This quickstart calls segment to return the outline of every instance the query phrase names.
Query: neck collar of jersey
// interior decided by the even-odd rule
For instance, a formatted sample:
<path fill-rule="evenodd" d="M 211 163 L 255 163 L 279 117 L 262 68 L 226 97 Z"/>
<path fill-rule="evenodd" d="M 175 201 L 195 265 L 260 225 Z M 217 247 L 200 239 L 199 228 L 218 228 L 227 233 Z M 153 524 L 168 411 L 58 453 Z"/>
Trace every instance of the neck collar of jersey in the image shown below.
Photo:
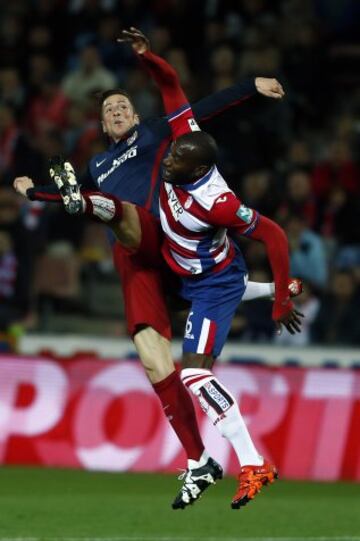
<path fill-rule="evenodd" d="M 207 183 L 215 169 L 216 165 L 213 165 L 207 173 L 202 177 L 196 181 L 192 183 L 178 185 L 178 188 L 179 187 L 189 192 L 194 191 L 200 187 Z"/>
<path fill-rule="evenodd" d="M 139 124 L 136 124 L 121 137 L 118 142 L 112 141 L 109 147 L 109 151 L 110 150 L 114 149 L 117 145 L 125 141 L 131 137 L 136 130 L 138 128 Z"/>

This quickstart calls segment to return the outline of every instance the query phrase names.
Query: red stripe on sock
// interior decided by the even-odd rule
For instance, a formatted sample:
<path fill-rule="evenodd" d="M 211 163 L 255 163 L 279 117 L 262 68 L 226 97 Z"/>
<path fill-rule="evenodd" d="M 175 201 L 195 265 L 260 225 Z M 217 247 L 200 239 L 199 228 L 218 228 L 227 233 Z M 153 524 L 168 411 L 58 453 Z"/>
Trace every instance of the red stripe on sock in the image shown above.
<path fill-rule="evenodd" d="M 183 382 L 186 387 L 190 387 L 192 384 L 197 382 L 201 380 L 206 378 L 211 377 L 211 374 L 205 374 L 207 375 L 189 376 L 182 378 L 182 380 Z"/>
<path fill-rule="evenodd" d="M 207 340 L 204 351 L 204 354 L 208 355 L 212 354 L 216 336 L 216 331 L 217 327 L 216 322 L 212 321 L 210 321 L 209 331 Z"/>

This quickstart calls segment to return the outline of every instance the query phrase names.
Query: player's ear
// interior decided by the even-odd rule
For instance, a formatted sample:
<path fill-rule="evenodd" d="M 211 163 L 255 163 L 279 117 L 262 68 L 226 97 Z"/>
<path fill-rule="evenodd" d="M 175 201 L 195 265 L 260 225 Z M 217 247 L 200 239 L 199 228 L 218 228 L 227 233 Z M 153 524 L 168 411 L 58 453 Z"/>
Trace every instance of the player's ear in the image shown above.
<path fill-rule="evenodd" d="M 140 118 L 138 114 L 135 114 L 134 117 L 134 122 L 137 126 L 140 122 Z"/>
<path fill-rule="evenodd" d="M 107 132 L 104 121 L 101 121 L 101 124 L 103 133 L 107 133 Z"/>

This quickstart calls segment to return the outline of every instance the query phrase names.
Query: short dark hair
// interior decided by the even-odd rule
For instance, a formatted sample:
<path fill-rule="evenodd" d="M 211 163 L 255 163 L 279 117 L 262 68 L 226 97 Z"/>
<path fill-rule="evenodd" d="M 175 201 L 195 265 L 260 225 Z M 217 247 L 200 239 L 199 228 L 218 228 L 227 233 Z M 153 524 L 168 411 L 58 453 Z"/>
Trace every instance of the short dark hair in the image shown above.
<path fill-rule="evenodd" d="M 133 107 L 135 112 L 135 108 L 133 103 L 131 97 L 127 91 L 121 88 L 115 88 L 113 89 L 109 89 L 105 91 L 99 92 L 96 96 L 98 103 L 100 109 L 101 109 L 105 100 L 109 97 L 113 95 L 122 95 L 126 97 L 129 101 Z"/>
<path fill-rule="evenodd" d="M 181 148 L 186 148 L 192 152 L 196 151 L 196 157 L 201 165 L 211 166 L 216 163 L 218 155 L 218 147 L 214 138 L 209 134 L 203 131 L 193 131 L 185 134 L 179 137 L 176 142 Z"/>

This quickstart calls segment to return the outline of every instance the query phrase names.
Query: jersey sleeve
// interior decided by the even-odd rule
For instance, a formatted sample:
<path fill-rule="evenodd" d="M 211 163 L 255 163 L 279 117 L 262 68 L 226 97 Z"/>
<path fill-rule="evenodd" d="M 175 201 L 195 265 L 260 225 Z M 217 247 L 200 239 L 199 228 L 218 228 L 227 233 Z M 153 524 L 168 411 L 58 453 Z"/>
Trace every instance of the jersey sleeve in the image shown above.
<path fill-rule="evenodd" d="M 34 201 L 34 200 L 48 202 L 61 202 L 62 200 L 61 196 L 57 187 L 54 183 L 50 183 L 46 185 L 35 185 L 34 187 L 27 190 L 26 195 L 28 199 Z M 79 181 L 81 193 L 85 193 L 88 191 L 92 191 L 97 189 L 97 188 L 88 169 L 88 171 Z"/>
<path fill-rule="evenodd" d="M 246 100 L 256 95 L 255 79 L 248 79 L 217 92 L 212 94 L 190 105 L 196 122 L 192 122 L 191 128 L 196 129 L 196 123 L 200 123 L 205 122 L 227 110 L 230 108 L 241 105 Z M 171 136 L 171 130 L 166 116 L 152 121 L 150 128 L 153 132 L 163 138 Z M 190 121 L 192 117 L 190 114 L 186 121 Z"/>
<path fill-rule="evenodd" d="M 226 227 L 241 235 L 247 236 L 264 243 L 273 274 L 273 278 L 275 283 L 275 299 L 273 307 L 273 319 L 277 320 L 293 309 L 293 305 L 290 299 L 288 290 L 289 270 L 289 259 L 287 238 L 281 227 L 271 220 L 261 215 L 256 211 L 247 207 L 232 193 L 224 193 L 216 199 L 209 213 L 209 222 L 217 226 L 221 226 Z"/>
<path fill-rule="evenodd" d="M 172 138 L 175 139 L 186 133 L 199 130 L 199 128 L 194 118 L 193 112 L 187 98 L 182 89 L 176 72 L 165 60 L 147 50 L 146 54 L 138 55 L 139 59 L 156 83 L 160 90 L 165 110 L 167 117 L 167 121 L 171 129 Z"/>
<path fill-rule="evenodd" d="M 232 107 L 240 105 L 245 101 L 255 95 L 257 92 L 255 84 L 255 79 L 247 79 L 234 85 L 212 94 L 191 105 L 194 115 L 197 122 L 203 122 L 209 120 L 213 117 Z"/>
<path fill-rule="evenodd" d="M 259 213 L 251 208 L 247 207 L 231 192 L 225 192 L 225 193 L 217 197 L 209 213 L 209 223 L 218 227 L 225 227 L 234 231 L 241 235 L 250 236 L 256 228 L 259 218 Z"/>
<path fill-rule="evenodd" d="M 57 202 L 61 202 L 61 197 L 57 187 L 55 184 L 50 184 L 46 185 L 40 185 L 32 187 L 27 190 L 26 195 L 28 199 L 34 201 Z"/>

